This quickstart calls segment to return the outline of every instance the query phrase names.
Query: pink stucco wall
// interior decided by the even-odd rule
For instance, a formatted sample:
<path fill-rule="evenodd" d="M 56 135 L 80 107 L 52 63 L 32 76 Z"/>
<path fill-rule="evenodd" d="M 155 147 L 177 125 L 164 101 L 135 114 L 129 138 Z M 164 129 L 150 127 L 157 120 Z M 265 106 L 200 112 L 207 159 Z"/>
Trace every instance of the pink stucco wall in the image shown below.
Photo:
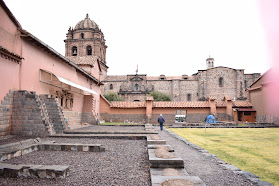
<path fill-rule="evenodd" d="M 2 7 L 0 7 L 0 46 L 1 46 L 13 53 L 18 54 L 16 55 L 21 55 L 21 48 L 20 33 L 17 28 L 17 25 L 9 18 L 7 13 L 6 13 Z"/>
<path fill-rule="evenodd" d="M 75 68 L 60 60 L 59 60 L 42 49 L 31 43 L 27 41 L 23 40 L 22 44 L 23 48 L 22 50 L 22 54 L 25 59 L 22 64 L 22 71 L 20 80 L 21 84 L 21 89 L 31 91 L 35 91 L 39 94 L 50 94 L 50 89 L 48 85 L 39 81 L 39 77 L 40 69 L 46 70 L 62 77 L 85 87 L 91 89 L 100 94 L 100 90 L 99 86 L 87 77 L 79 72 L 77 72 Z M 74 100 L 73 111 L 82 112 L 83 104 L 83 96 L 79 94 L 74 94 Z M 100 105 L 96 104 L 96 112 L 99 113 L 99 106 Z M 95 96 L 96 101 L 99 102 L 99 96 Z"/>
<path fill-rule="evenodd" d="M 0 102 L 4 99 L 5 95 L 10 91 L 8 90 L 15 89 L 15 90 L 19 89 L 19 71 L 20 65 L 15 62 L 8 60 L 4 58 L 0 57 L 0 78 L 1 82 L 0 95 Z"/>

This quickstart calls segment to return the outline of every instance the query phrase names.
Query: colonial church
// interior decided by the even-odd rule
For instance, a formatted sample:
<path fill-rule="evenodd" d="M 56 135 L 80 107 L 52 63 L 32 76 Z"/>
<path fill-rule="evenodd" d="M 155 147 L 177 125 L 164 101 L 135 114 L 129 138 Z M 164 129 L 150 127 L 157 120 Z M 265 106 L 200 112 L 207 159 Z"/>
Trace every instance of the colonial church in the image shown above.
<path fill-rule="evenodd" d="M 105 80 L 103 80 L 105 93 L 108 92 L 115 92 L 124 97 L 126 101 L 144 101 L 147 94 L 148 94 L 152 91 L 159 91 L 167 94 L 171 96 L 173 101 L 205 101 L 210 96 L 214 96 L 217 100 L 221 100 L 226 96 L 231 97 L 235 100 L 246 100 L 248 97 L 247 88 L 260 77 L 260 73 L 245 74 L 243 69 L 234 69 L 227 67 L 214 67 L 214 58 L 206 58 L 206 64 L 207 68 L 203 70 L 198 70 L 198 72 L 190 76 L 186 75 L 176 76 L 167 76 L 163 75 L 157 76 L 148 76 L 145 74 L 139 74 L 120 76 L 107 76 Z"/>
<path fill-rule="evenodd" d="M 120 75 L 113 75 L 107 76 L 106 49 L 107 47 L 105 43 L 104 35 L 99 27 L 87 14 L 85 18 L 76 24 L 74 28 L 69 28 L 65 42 L 65 56 L 72 61 L 88 72 L 92 74 L 96 77 L 99 76 L 103 84 L 103 94 L 110 92 L 115 92 L 126 99 L 124 101 L 145 101 L 146 96 L 153 91 L 159 91 L 167 94 L 171 96 L 173 101 L 205 101 L 209 96 L 213 96 L 218 100 L 222 100 L 225 96 L 230 97 L 234 100 L 246 100 L 248 96 L 247 88 L 260 77 L 260 73 L 245 74 L 243 69 L 235 69 L 220 66 L 216 67 L 214 65 L 214 58 L 208 57 L 205 62 L 206 69 L 202 70 L 198 70 L 198 72 L 190 76 L 186 75 L 176 76 L 168 76 L 164 75 L 156 76 L 147 76 L 146 74 Z"/>

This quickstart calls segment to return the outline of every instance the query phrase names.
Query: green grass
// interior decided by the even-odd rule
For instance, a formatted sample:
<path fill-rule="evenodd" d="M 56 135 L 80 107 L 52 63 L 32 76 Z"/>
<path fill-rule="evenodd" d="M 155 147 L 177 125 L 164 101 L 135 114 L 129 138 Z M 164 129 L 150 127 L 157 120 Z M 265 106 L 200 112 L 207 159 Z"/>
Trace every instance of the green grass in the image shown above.
<path fill-rule="evenodd" d="M 211 128 L 203 129 L 191 128 L 177 129 L 171 128 L 170 130 L 191 142 L 207 150 L 211 153 L 217 155 L 221 159 L 225 161 L 238 167 L 243 170 L 248 171 L 259 176 L 263 180 L 274 184 L 278 186 L 279 184 L 279 128 L 262 128 L 258 129 L 254 128 L 247 128 L 243 129 L 237 128 L 233 129 L 229 128 L 224 129 L 218 128 Z"/>

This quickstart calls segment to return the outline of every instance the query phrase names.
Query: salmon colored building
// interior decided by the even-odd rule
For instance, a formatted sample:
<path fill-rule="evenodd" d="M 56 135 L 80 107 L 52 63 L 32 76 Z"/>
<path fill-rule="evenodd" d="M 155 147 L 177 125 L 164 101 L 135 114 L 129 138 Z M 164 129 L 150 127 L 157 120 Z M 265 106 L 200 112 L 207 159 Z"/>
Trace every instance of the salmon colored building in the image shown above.
<path fill-rule="evenodd" d="M 272 73 L 277 73 L 279 72 L 275 72 L 272 68 L 266 72 L 254 83 L 248 89 L 251 103 L 253 104 L 253 108 L 257 111 L 256 116 L 256 121 L 262 123 L 273 123 L 279 125 L 279 116 L 278 97 L 278 91 L 279 91 L 276 87 L 276 84 L 278 88 L 278 81 L 277 83 L 275 78 L 273 78 Z"/>
<path fill-rule="evenodd" d="M 189 123 L 193 123 L 204 122 L 206 117 L 210 114 L 214 114 L 216 118 L 220 121 L 231 121 L 233 120 L 238 121 L 238 118 L 233 118 L 234 110 L 238 113 L 237 109 L 238 110 L 245 109 L 252 109 L 251 103 L 247 101 L 234 101 L 230 98 L 225 97 L 222 101 L 217 101 L 215 96 L 209 97 L 206 101 L 184 102 L 186 101 L 174 102 L 176 101 L 168 102 L 158 102 L 153 100 L 153 97 L 147 97 L 145 102 L 127 102 L 115 101 L 109 102 L 101 95 L 100 106 L 100 119 L 109 122 L 117 122 L 130 121 L 138 122 L 147 123 L 145 122 L 156 124 L 158 118 L 160 114 L 163 114 L 167 124 L 173 124 L 177 115 L 185 115 L 185 122 Z"/>
<path fill-rule="evenodd" d="M 101 76 L 105 74 L 108 67 L 105 64 L 105 47 L 102 54 L 94 55 L 94 50 L 95 44 L 91 49 L 91 53 L 82 52 L 82 48 L 79 49 L 79 56 L 73 56 L 68 58 L 82 57 L 80 55 L 84 55 L 87 62 L 80 65 L 73 59 L 69 59 L 60 54 L 42 41 L 27 31 L 22 28 L 20 24 L 2 0 L 0 2 L 0 80 L 1 84 L 0 93 L 0 98 L 2 105 L 9 101 L 12 96 L 7 94 L 12 90 L 25 90 L 31 92 L 36 92 L 36 95 L 48 95 L 52 98 L 56 98 L 56 100 L 60 105 L 63 111 L 64 116 L 70 126 L 76 125 L 83 121 L 91 123 L 96 123 L 99 118 L 100 108 L 100 94 Z M 7 116 L 5 121 L 0 121 L 3 129 L 10 124 L 10 120 Z M 76 30 L 70 30 L 74 37 L 77 37 L 75 32 L 77 32 L 81 29 L 77 26 Z M 83 26 L 84 30 L 88 29 L 94 32 L 90 27 Z M 68 42 L 65 48 L 69 48 Z M 91 46 L 89 42 L 87 49 Z M 104 40 L 102 44 L 105 46 Z M 85 38 L 88 33 L 86 32 Z"/>

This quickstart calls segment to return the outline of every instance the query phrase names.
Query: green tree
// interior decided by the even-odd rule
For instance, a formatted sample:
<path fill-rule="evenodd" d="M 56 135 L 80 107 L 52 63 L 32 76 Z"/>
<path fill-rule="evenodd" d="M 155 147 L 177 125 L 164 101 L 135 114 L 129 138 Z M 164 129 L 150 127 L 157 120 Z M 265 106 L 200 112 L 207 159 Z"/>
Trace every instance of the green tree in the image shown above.
<path fill-rule="evenodd" d="M 156 101 L 172 101 L 172 100 L 171 96 L 165 93 L 157 91 L 153 91 L 148 95 L 153 96 L 155 102 Z"/>
<path fill-rule="evenodd" d="M 124 101 L 124 98 L 120 96 L 115 92 L 109 92 L 105 94 L 105 97 L 109 102 L 114 101 Z"/>

